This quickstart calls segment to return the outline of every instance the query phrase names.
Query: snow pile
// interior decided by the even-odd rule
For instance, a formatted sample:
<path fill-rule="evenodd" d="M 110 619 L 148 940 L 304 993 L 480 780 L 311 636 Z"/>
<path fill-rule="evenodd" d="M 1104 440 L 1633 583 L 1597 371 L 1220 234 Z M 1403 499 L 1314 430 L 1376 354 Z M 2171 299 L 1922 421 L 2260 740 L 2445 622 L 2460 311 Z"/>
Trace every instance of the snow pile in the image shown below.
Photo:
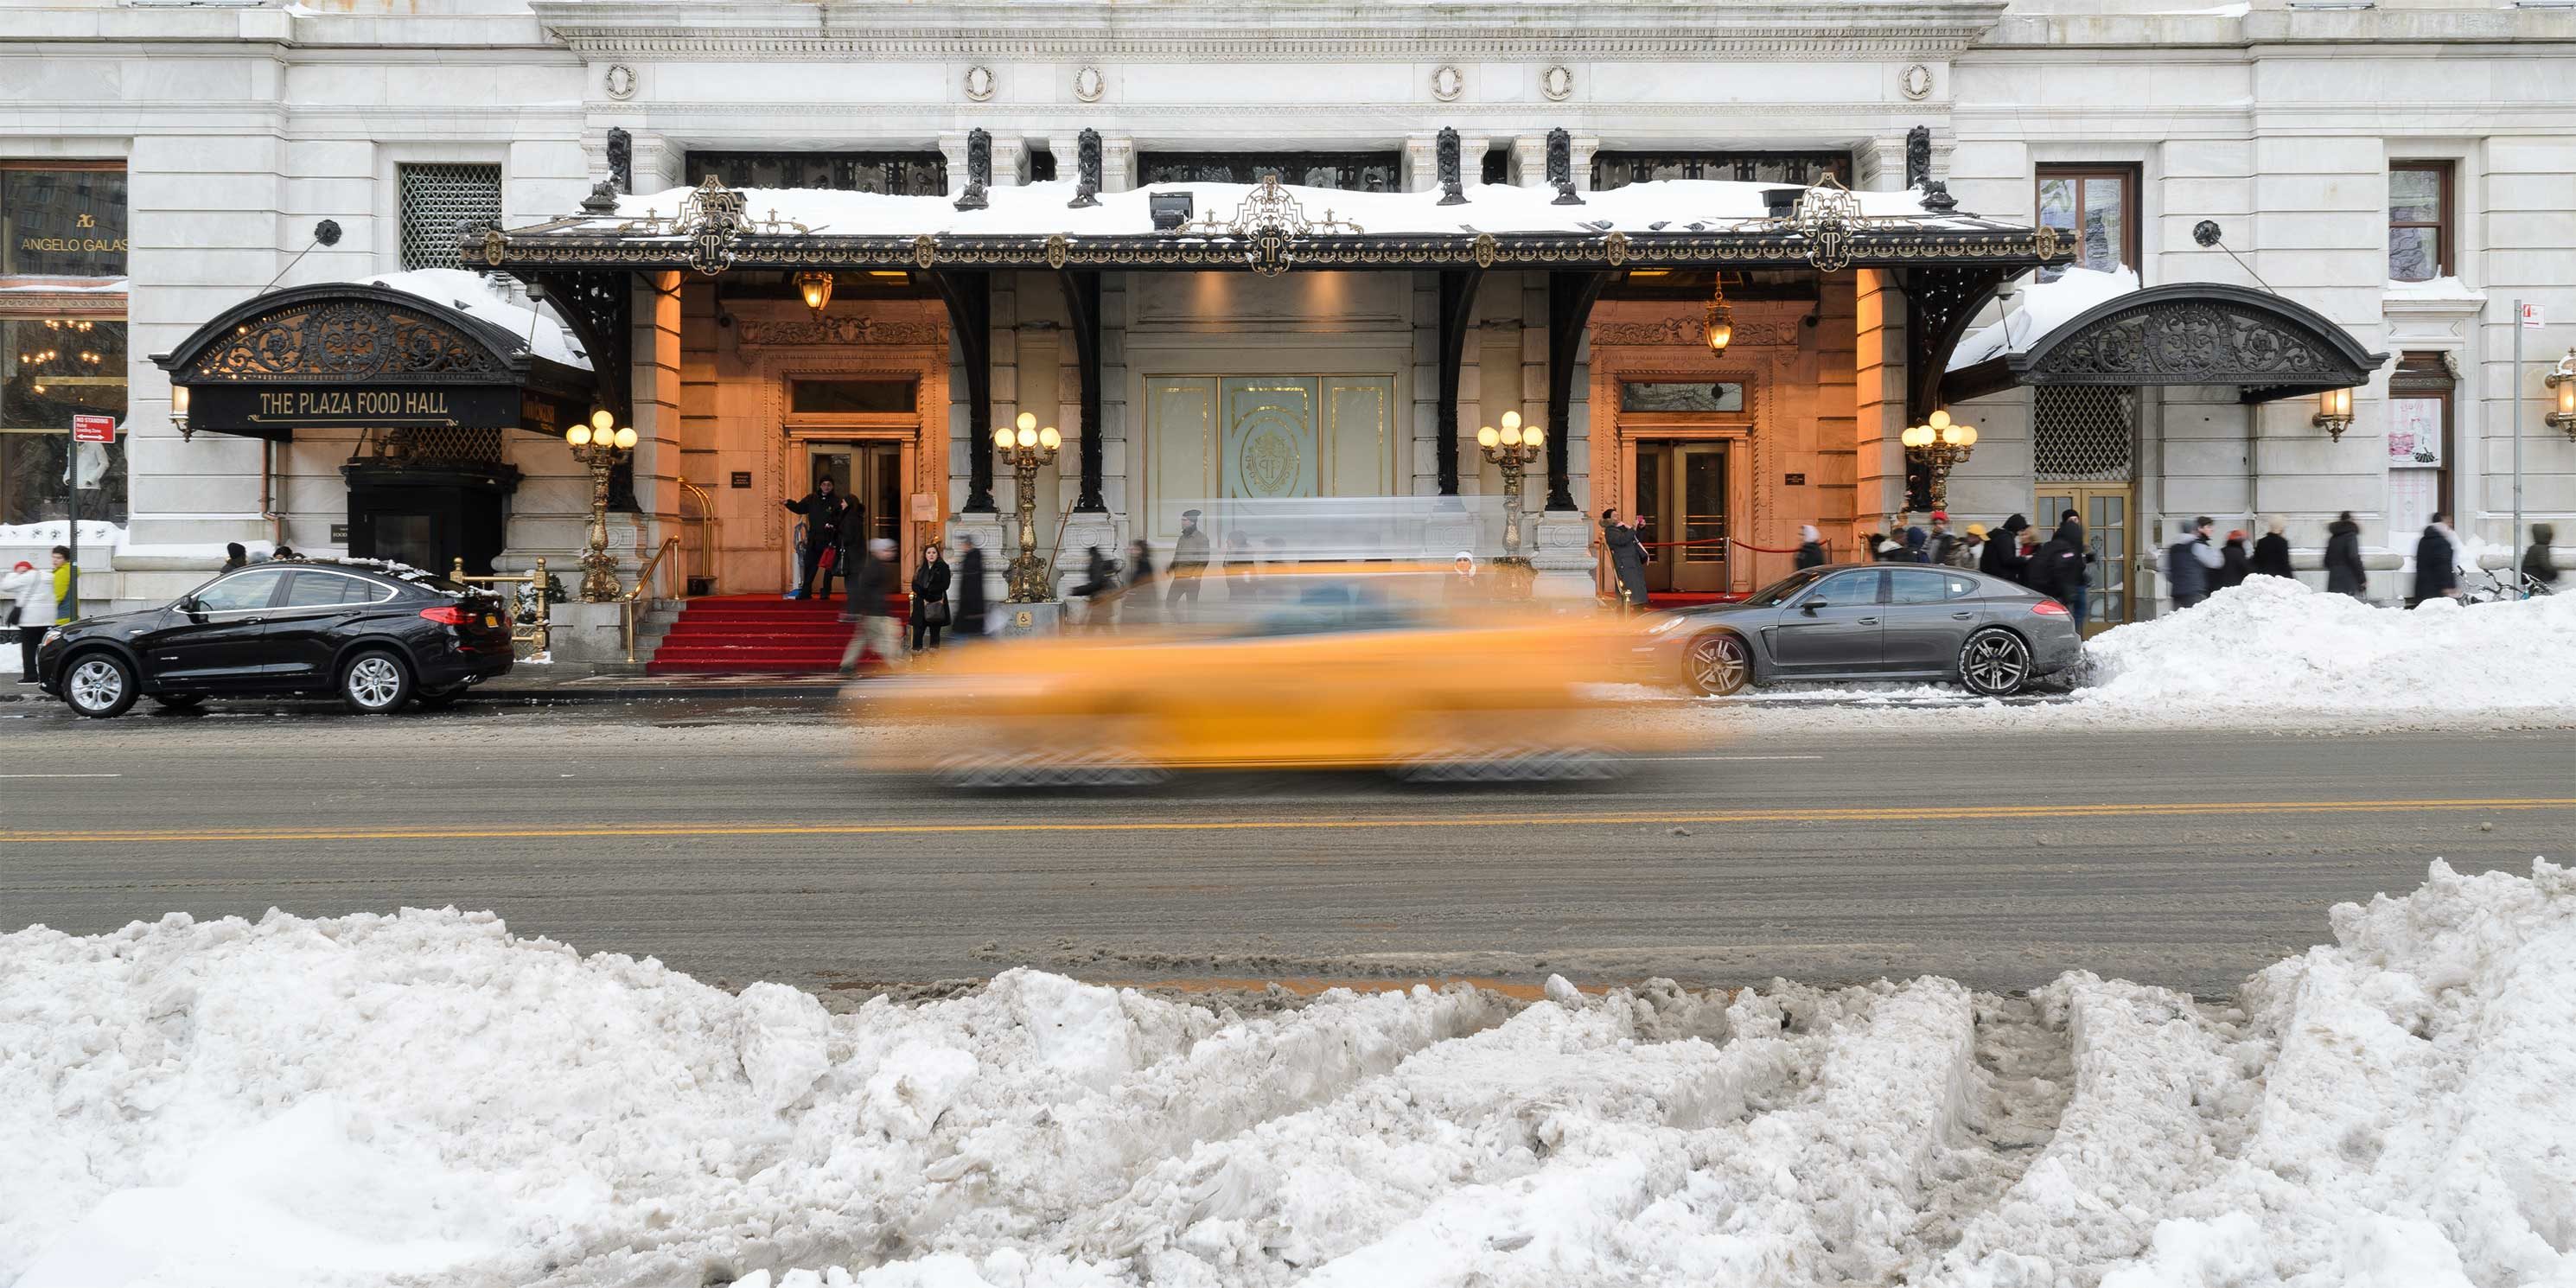
<path fill-rule="evenodd" d="M 1552 187 L 1469 184 L 1462 189 L 1466 204 L 1442 206 L 1440 191 L 1376 192 L 1281 185 L 1311 221 L 1330 215 L 1372 235 L 1544 232 L 1587 236 L 1613 230 L 1637 235 L 1662 221 L 1665 232 L 1707 231 L 1729 221 L 1765 218 L 1764 192 L 1797 185 L 1713 180 L 1657 180 L 1581 194 L 1583 204 L 1559 206 Z M 1097 194 L 1094 207 L 1068 208 L 1078 186 L 1071 179 L 989 189 L 987 209 L 959 211 L 948 196 L 905 196 L 811 189 L 742 189 L 746 213 L 755 220 L 797 221 L 815 233 L 835 236 L 992 235 L 1148 235 L 1155 232 L 1148 199 L 1157 192 L 1191 193 L 1195 218 L 1230 223 L 1255 185 L 1217 182 L 1173 182 Z M 625 219 L 674 215 L 696 189 L 685 187 L 620 197 L 618 215 Z M 1920 191 L 1853 193 L 1868 216 L 1925 216 Z M 573 225 L 566 235 L 596 235 L 595 227 Z M 1963 226 L 1985 226 L 1963 215 Z"/>
<path fill-rule="evenodd" d="M 473 272 L 451 269 L 419 269 L 359 279 L 368 284 L 396 290 L 444 305 L 496 327 L 514 337 L 519 345 L 537 356 L 583 370 L 591 369 L 591 361 L 549 307 L 537 307 L 505 281 Z"/>
<path fill-rule="evenodd" d="M 2004 354 L 2026 352 L 2043 338 L 2095 306 L 2140 289 L 2139 274 L 2127 267 L 2108 272 L 2070 266 L 2054 281 L 2025 283 L 2018 290 L 2019 306 L 1997 322 L 1969 334 L 1957 345 L 1945 369 L 1958 370 Z"/>
<path fill-rule="evenodd" d="M 2088 642 L 2093 685 L 2079 693 L 2079 704 L 2146 711 L 2236 709 L 2373 712 L 2449 709 L 2521 710 L 2576 707 L 2576 595 L 2470 606 L 2440 600 L 2414 610 L 2376 607 L 2283 578 L 2255 577 L 2192 608 L 2108 630 Z"/>
<path fill-rule="evenodd" d="M 2531 1283 L 2576 1276 L 2576 1025 L 2576 884 L 2559 868 L 2465 878 L 2436 863 L 2422 891 L 2334 910 L 2336 941 L 2257 975 L 2238 1010 L 2075 973 L 2028 1001 L 1980 996 L 1939 978 L 1826 991 L 1780 983 L 1725 999 L 1655 984 L 1585 999 L 1561 981 L 1526 1009 L 1473 990 L 1326 997 L 1302 1010 L 1247 1019 L 1019 970 L 963 1000 L 829 1016 L 809 995 L 767 984 L 731 996 L 651 963 L 510 937 L 488 914 L 164 922 L 85 939 L 36 928 L 0 939 L 0 1279 L 28 1288 L 110 1284 L 613 1284 L 876 1285 L 1818 1283 L 2193 1285 Z"/>

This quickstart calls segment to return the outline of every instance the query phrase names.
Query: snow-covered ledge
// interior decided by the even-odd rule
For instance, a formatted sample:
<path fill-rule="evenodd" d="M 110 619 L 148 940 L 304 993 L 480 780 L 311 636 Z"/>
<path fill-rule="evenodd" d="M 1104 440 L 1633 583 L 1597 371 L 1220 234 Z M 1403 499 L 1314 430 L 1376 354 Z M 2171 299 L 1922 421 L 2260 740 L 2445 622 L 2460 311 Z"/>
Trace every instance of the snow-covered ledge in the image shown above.
<path fill-rule="evenodd" d="M 2382 308 L 2393 347 L 2409 344 L 2467 344 L 2474 319 L 2483 313 L 2487 300 L 2485 293 L 2471 289 L 2455 276 L 2445 276 L 2415 283 L 2390 279 L 2384 286 Z"/>

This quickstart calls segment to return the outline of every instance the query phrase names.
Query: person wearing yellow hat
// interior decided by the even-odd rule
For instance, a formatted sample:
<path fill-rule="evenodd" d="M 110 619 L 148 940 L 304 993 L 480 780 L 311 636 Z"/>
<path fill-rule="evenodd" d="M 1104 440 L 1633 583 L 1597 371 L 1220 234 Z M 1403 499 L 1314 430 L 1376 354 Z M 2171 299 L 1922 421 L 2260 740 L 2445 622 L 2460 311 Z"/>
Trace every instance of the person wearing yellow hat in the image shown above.
<path fill-rule="evenodd" d="M 1964 538 L 1953 552 L 1950 562 L 1952 566 L 1964 569 L 1976 569 L 1982 560 L 1987 534 L 1984 525 L 1972 522 L 1966 525 Z"/>

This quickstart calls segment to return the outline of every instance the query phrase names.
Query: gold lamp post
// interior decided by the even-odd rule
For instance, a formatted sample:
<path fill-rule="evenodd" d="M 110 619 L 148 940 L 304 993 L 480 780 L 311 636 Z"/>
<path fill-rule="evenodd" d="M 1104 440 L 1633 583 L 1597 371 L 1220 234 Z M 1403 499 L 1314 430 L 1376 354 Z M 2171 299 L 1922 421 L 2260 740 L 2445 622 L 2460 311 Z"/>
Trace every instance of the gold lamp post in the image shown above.
<path fill-rule="evenodd" d="M 584 572 L 580 594 L 584 602 L 605 603 L 617 600 L 621 592 L 614 558 L 607 553 L 607 505 L 612 466 L 630 456 L 639 438 L 633 427 L 616 427 L 612 413 L 600 409 L 585 423 L 575 423 L 564 433 L 576 461 L 588 466 L 592 472 L 593 492 L 587 546 L 581 560 Z"/>
<path fill-rule="evenodd" d="M 2565 433 L 2576 442 L 2576 349 L 2571 349 L 2543 379 L 2554 396 L 2554 409 L 2545 415 L 2545 423 Z"/>
<path fill-rule="evenodd" d="M 1506 514 L 1503 563 L 1519 567 L 1527 562 L 1521 557 L 1521 518 L 1525 468 L 1542 454 L 1546 439 L 1545 430 L 1535 425 L 1525 427 L 1518 412 L 1504 412 L 1500 429 L 1490 425 L 1480 428 L 1476 437 L 1484 459 L 1501 466 Z"/>
<path fill-rule="evenodd" d="M 1908 427 L 1899 438 L 1905 449 L 1925 460 L 1929 474 L 1932 508 L 1946 509 L 1946 483 L 1949 472 L 1955 465 L 1968 459 L 1979 434 L 1974 426 L 1956 422 L 1946 410 L 1934 410 L 1925 424 Z"/>
<path fill-rule="evenodd" d="M 1013 468 L 1017 487 L 1018 552 L 1007 568 L 1007 603 L 1039 603 L 1051 599 L 1045 562 L 1038 556 L 1035 527 L 1036 471 L 1055 458 L 1063 439 L 1054 426 L 1038 427 L 1035 415 L 1021 412 L 1014 426 L 996 427 L 992 440 L 1002 462 Z"/>

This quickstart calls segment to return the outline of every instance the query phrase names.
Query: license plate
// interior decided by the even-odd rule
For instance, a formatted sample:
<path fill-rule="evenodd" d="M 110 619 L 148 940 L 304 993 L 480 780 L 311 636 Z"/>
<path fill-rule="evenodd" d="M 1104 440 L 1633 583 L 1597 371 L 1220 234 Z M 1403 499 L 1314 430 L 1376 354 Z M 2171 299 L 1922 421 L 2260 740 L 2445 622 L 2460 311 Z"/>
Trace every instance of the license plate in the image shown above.
<path fill-rule="evenodd" d="M 483 617 L 483 625 L 489 628 L 497 628 L 499 625 L 498 617 L 488 614 Z"/>

